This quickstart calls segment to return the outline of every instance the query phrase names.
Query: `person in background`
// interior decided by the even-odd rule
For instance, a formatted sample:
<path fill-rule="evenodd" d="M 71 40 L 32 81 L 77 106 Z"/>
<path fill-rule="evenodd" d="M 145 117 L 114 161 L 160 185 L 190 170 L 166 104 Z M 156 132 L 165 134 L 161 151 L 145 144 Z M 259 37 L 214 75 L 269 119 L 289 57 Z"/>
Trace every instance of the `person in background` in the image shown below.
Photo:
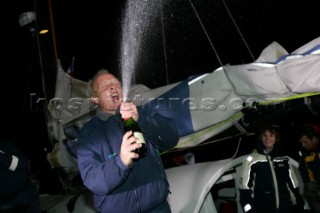
<path fill-rule="evenodd" d="M 244 159 L 240 182 L 240 202 L 244 212 L 257 213 L 279 213 L 304 212 L 304 202 L 300 193 L 298 180 L 293 170 L 289 161 L 289 158 L 281 155 L 280 142 L 280 137 L 278 131 L 271 125 L 266 125 L 260 129 L 258 136 L 258 142 L 255 150 Z"/>
<path fill-rule="evenodd" d="M 173 148 L 178 143 L 179 137 L 174 121 L 172 119 L 160 116 L 156 111 L 149 112 L 144 108 L 138 108 L 131 102 L 123 102 L 123 93 L 121 85 L 118 79 L 106 70 L 102 69 L 93 77 L 92 84 L 92 88 L 95 93 L 91 99 L 93 103 L 99 106 L 96 112 L 96 116 L 86 123 L 80 131 L 77 144 L 77 156 L 79 169 L 84 185 L 94 193 L 94 205 L 97 211 L 104 213 L 110 212 L 125 213 L 129 212 L 134 213 L 146 212 L 151 213 L 164 213 L 171 212 L 167 199 L 169 192 L 169 186 L 162 161 L 159 152 Z M 144 135 L 147 145 L 147 154 L 143 157 L 132 151 L 142 146 L 135 142 L 139 139 L 133 136 L 131 131 L 124 134 L 123 125 L 123 118 L 132 117 L 138 122 Z"/>
<path fill-rule="evenodd" d="M 0 212 L 21 213 L 41 213 L 38 193 L 35 185 L 30 181 L 29 177 L 28 164 L 29 166 L 28 160 L 17 146 L 13 142 L 5 140 L 0 140 L 0 206 Z"/>
<path fill-rule="evenodd" d="M 299 153 L 300 156 L 299 161 L 299 170 L 301 175 L 304 182 L 304 195 L 312 211 L 316 213 L 320 213 L 320 193 L 319 189 L 320 177 L 320 146 L 319 142 L 320 134 L 320 129 L 316 124 L 307 123 L 302 126 L 299 131 L 298 139 L 302 146 L 302 150 Z"/>

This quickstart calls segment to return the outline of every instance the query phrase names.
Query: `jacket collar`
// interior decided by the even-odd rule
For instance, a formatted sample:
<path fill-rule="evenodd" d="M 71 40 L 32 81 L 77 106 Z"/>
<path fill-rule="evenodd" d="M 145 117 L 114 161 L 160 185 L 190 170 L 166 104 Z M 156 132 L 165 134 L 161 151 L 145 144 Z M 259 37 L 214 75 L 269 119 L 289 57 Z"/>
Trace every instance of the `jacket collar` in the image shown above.
<path fill-rule="evenodd" d="M 113 117 L 113 114 L 102 111 L 102 110 L 99 106 L 96 111 L 96 115 L 99 119 L 103 121 L 107 121 L 112 115 Z M 120 107 L 118 107 L 116 111 L 115 116 L 118 117 L 120 116 L 121 119 L 120 111 Z"/>

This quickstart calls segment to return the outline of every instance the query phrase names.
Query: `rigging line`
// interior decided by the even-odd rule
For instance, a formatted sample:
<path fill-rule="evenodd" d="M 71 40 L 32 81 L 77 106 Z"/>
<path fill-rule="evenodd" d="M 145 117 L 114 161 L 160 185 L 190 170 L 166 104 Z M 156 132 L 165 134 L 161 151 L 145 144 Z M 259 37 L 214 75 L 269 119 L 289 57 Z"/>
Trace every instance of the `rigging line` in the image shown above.
<path fill-rule="evenodd" d="M 43 93 L 44 97 L 45 105 L 46 106 L 48 105 L 47 94 L 45 86 L 44 71 L 43 63 L 40 45 L 40 41 L 38 31 L 38 19 L 37 17 L 35 27 L 36 43 L 38 51 L 39 62 L 40 66 L 41 76 L 42 89 L 44 94 Z M 37 15 L 37 7 L 36 0 L 34 0 L 34 7 Z"/>
<path fill-rule="evenodd" d="M 22 123 L 24 118 L 25 108 L 27 101 L 27 97 L 29 90 L 31 78 L 32 71 L 34 67 L 33 66 L 33 59 L 35 55 L 35 50 L 34 46 L 35 44 L 34 39 L 35 33 L 34 31 L 30 33 L 32 33 L 31 48 L 31 52 L 29 61 L 30 63 L 28 71 L 27 79 L 26 83 L 26 87 L 23 101 L 21 113 L 19 122 L 18 123 L 17 131 L 15 135 L 15 142 L 18 142 L 21 130 Z M 31 97 L 31 94 L 30 95 Z"/>
<path fill-rule="evenodd" d="M 162 33 L 162 37 L 164 52 L 165 67 L 166 73 L 166 79 L 168 86 L 170 82 L 169 81 L 168 71 L 167 58 L 166 42 L 165 35 L 164 21 L 163 14 L 163 4 L 162 0 L 160 0 L 160 5 L 161 3 L 160 7 L 161 7 L 160 11 L 161 15 Z"/>
<path fill-rule="evenodd" d="M 39 33 L 37 33 L 38 31 L 38 17 L 35 22 L 35 36 L 36 42 L 38 53 L 38 57 L 40 69 L 41 77 L 41 82 L 44 98 L 44 102 L 45 106 L 48 106 L 47 91 L 46 91 L 44 75 L 44 67 L 43 62 L 40 45 Z M 50 132 L 49 129 L 48 125 L 47 127 L 47 131 L 49 140 L 49 143 L 50 141 L 53 148 L 54 140 L 53 142 L 53 137 Z M 44 116 L 45 118 L 46 126 L 49 122 L 49 114 L 48 110 L 45 110 Z M 35 0 L 33 1 L 34 5 L 34 9 L 37 15 L 38 10 L 37 5 L 37 0 Z M 61 173 L 59 170 L 58 173 L 59 177 L 61 177 Z"/>
<path fill-rule="evenodd" d="M 243 36 L 243 35 L 240 30 L 233 17 L 229 9 L 224 0 L 221 0 L 230 17 L 236 28 L 238 32 L 246 47 L 254 62 L 255 60 L 255 59 L 246 41 Z"/>
<path fill-rule="evenodd" d="M 239 137 L 238 145 L 236 150 L 234 154 L 231 158 L 232 159 L 234 159 L 237 155 L 239 151 L 240 146 L 242 138 L 243 137 Z"/>
<path fill-rule="evenodd" d="M 58 56 L 56 44 L 55 35 L 54 24 L 53 19 L 52 8 L 52 4 L 51 0 L 48 0 L 49 12 L 50 17 L 50 21 L 52 33 L 52 39 L 54 51 L 55 60 L 56 64 L 58 60 Z"/>
<path fill-rule="evenodd" d="M 45 76 L 44 69 L 42 54 L 40 44 L 40 40 L 38 30 L 38 19 L 37 17 L 35 24 L 35 36 L 38 53 L 39 67 L 40 65 L 41 81 L 42 89 L 44 97 L 44 102 L 45 106 L 48 106 L 48 97 L 46 89 L 45 79 L 44 76 Z M 51 142 L 52 148 L 54 145 L 53 136 L 52 136 L 48 126 L 47 127 L 47 131 L 50 144 Z M 49 118 L 50 116 L 48 110 L 45 110 L 44 116 L 45 118 L 46 126 L 49 122 Z M 34 0 L 34 9 L 37 15 L 38 10 L 37 5 L 37 0 Z"/>
<path fill-rule="evenodd" d="M 38 31 L 38 19 L 37 17 L 35 27 L 36 43 L 38 51 L 39 63 L 41 75 L 41 79 L 43 94 L 45 98 L 44 97 L 45 106 L 48 106 L 48 100 L 45 81 L 44 76 L 44 67 L 43 60 L 41 52 L 39 34 L 37 33 Z M 55 40 L 53 24 L 52 20 L 51 5 L 51 1 L 49 0 L 48 2 L 50 9 L 50 17 L 51 21 L 52 33 L 55 55 L 55 60 L 56 64 L 58 62 L 57 58 L 57 54 Z M 53 137 L 50 131 L 48 125 L 47 127 L 47 131 L 49 140 L 51 142 L 52 148 L 54 145 Z M 46 110 L 44 114 L 46 124 L 50 123 L 49 122 L 49 112 Z M 34 0 L 34 9 L 37 15 L 38 10 L 37 5 L 37 0 Z M 58 170 L 59 179 L 61 179 L 61 172 Z"/>
<path fill-rule="evenodd" d="M 42 86 L 42 88 L 44 97 L 45 105 L 48 106 L 48 95 L 46 87 L 44 67 L 42 53 L 40 42 L 39 34 L 37 33 L 36 34 L 36 38 L 38 50 L 38 54 L 40 67 Z M 58 58 L 56 43 L 54 26 L 52 8 L 52 4 L 51 0 L 48 0 L 47 3 L 49 8 L 50 22 L 51 28 L 52 34 L 51 32 L 53 46 L 54 56 L 56 68 L 57 68 Z M 47 131 L 49 140 L 51 142 L 52 148 L 54 145 L 53 137 L 51 134 L 49 127 L 47 127 Z M 50 116 L 48 111 L 46 110 L 44 114 L 45 116 L 45 120 L 46 124 L 48 124 Z M 37 15 L 39 9 L 37 7 L 37 0 L 34 0 L 34 9 Z M 39 32 L 38 31 L 38 27 L 37 20 L 39 19 L 36 19 L 36 23 L 35 28 L 36 26 L 36 32 Z"/>
<path fill-rule="evenodd" d="M 193 4 L 191 0 L 189 0 L 191 6 L 193 10 L 194 11 L 197 18 L 207 38 L 214 52 L 221 67 L 223 66 L 222 62 L 212 42 L 202 22 Z"/>

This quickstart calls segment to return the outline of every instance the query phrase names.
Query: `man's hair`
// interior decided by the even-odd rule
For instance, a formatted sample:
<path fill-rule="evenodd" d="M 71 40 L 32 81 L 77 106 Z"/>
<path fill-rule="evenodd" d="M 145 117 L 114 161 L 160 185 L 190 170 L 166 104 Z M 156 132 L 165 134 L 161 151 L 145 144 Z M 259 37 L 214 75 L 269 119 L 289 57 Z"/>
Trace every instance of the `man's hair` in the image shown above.
<path fill-rule="evenodd" d="M 308 123 L 306 124 L 305 124 L 301 127 L 300 128 L 298 133 L 298 137 L 299 139 L 303 137 L 304 136 L 305 136 L 310 139 L 312 139 L 314 136 L 319 138 L 320 136 L 320 131 L 319 127 L 314 124 Z"/>
<path fill-rule="evenodd" d="M 103 69 L 98 70 L 98 71 L 89 82 L 91 87 L 93 91 L 95 91 L 94 89 L 94 85 L 93 85 L 96 80 L 96 79 L 102 75 L 106 74 L 110 74 L 110 72 L 106 69 L 103 68 Z"/>
<path fill-rule="evenodd" d="M 94 83 L 97 79 L 99 77 L 102 75 L 107 74 L 112 74 L 106 69 L 103 68 L 99 70 L 98 71 L 89 82 L 91 90 L 92 91 L 91 96 L 93 96 L 97 95 L 97 93 L 94 88 Z"/>

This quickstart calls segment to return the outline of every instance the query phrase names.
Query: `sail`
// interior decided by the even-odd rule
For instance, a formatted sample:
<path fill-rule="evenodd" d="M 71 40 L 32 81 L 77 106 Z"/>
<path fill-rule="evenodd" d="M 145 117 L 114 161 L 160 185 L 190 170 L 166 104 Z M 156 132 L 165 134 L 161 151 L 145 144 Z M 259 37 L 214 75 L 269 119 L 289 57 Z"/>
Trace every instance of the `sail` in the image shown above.
<path fill-rule="evenodd" d="M 257 60 L 249 64 L 231 65 L 226 65 L 206 74 L 191 76 L 185 80 L 157 88 L 151 89 L 143 85 L 135 85 L 130 88 L 129 97 L 138 107 L 143 107 L 151 113 L 158 113 L 174 119 L 180 136 L 179 142 L 175 149 L 195 146 L 233 126 L 237 127 L 241 133 L 246 130 L 239 125 L 239 120 L 244 116 L 243 109 L 252 107 L 256 103 L 270 104 L 279 103 L 288 99 L 320 94 L 320 73 L 317 69 L 320 65 L 319 54 L 320 42 L 320 36 L 290 54 L 279 44 L 274 42 L 264 49 Z M 58 67 L 55 96 L 49 103 L 48 107 L 51 117 L 48 123 L 50 133 L 57 142 L 53 151 L 48 154 L 48 160 L 53 166 L 64 167 L 69 173 L 77 172 L 76 157 L 76 148 L 77 134 L 84 124 L 94 115 L 95 107 L 89 100 L 92 93 L 89 83 L 74 78 L 64 71 L 60 63 Z"/>

